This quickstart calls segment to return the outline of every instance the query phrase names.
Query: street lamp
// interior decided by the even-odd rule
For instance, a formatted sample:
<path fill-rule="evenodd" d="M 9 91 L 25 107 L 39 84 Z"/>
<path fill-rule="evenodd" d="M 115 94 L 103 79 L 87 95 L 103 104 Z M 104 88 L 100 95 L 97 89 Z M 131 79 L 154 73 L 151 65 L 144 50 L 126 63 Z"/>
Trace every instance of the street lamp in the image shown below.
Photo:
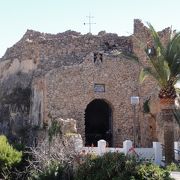
<path fill-rule="evenodd" d="M 133 118 L 133 142 L 135 148 L 136 146 L 136 105 L 140 104 L 139 103 L 139 96 L 131 96 L 131 104 L 133 108 L 134 117 Z"/>

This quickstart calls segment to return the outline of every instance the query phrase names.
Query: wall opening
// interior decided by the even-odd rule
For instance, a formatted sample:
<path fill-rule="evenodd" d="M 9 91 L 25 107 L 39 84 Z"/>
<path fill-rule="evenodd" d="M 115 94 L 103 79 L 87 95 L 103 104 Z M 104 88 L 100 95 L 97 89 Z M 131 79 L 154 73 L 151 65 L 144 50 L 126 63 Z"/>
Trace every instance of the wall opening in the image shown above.
<path fill-rule="evenodd" d="M 100 99 L 95 99 L 88 104 L 87 107 L 85 111 L 85 137 L 86 141 L 85 144 L 86 146 L 90 146 L 92 145 L 97 146 L 97 141 L 101 139 L 103 139 L 107 141 L 108 142 L 108 146 L 112 146 L 112 111 L 110 106 L 104 100 Z"/>

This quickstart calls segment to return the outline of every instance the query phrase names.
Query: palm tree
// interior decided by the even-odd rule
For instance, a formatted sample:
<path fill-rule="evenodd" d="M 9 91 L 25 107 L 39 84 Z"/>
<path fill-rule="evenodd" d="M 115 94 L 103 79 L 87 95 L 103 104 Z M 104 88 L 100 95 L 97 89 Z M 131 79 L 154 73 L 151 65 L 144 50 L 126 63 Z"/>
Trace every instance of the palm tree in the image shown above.
<path fill-rule="evenodd" d="M 148 59 L 148 66 L 142 68 L 139 78 L 141 83 L 145 80 L 146 77 L 150 75 L 155 79 L 158 84 L 160 88 L 159 93 L 159 100 L 161 107 L 161 112 L 162 118 L 164 122 L 164 133 L 165 155 L 165 160 L 167 164 L 171 163 L 174 158 L 174 151 L 173 144 L 174 140 L 173 121 L 173 117 L 174 119 L 173 113 L 174 101 L 176 97 L 176 91 L 174 86 L 179 78 L 180 70 L 180 32 L 175 34 L 174 36 L 169 38 L 167 45 L 163 45 L 160 38 L 158 34 L 150 23 L 148 23 L 149 30 L 152 37 L 152 43 L 148 45 L 145 51 L 147 55 Z"/>

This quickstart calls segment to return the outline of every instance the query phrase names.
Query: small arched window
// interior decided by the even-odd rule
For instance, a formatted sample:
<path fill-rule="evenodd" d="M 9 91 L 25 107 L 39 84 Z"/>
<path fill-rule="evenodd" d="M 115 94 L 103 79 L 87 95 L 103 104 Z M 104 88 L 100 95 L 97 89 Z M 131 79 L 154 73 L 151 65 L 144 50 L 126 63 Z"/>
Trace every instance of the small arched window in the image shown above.
<path fill-rule="evenodd" d="M 103 62 L 103 54 L 101 53 L 94 53 L 94 62 L 95 64 L 99 64 Z"/>

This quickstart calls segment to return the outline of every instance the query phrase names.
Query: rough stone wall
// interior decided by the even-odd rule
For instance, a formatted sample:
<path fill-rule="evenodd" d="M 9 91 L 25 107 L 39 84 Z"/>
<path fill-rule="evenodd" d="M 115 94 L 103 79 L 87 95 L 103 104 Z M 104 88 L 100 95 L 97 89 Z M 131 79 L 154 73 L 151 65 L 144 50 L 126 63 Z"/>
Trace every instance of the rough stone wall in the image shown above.
<path fill-rule="evenodd" d="M 140 98 L 140 103 L 138 109 L 137 107 L 137 112 L 139 115 L 139 117 L 141 128 L 140 130 L 142 135 L 143 135 L 141 139 L 141 144 L 144 146 L 152 146 L 152 141 L 157 141 L 157 131 L 155 123 L 151 123 L 155 121 L 154 117 L 151 116 L 147 114 L 143 113 L 143 105 L 146 100 L 151 96 L 152 102 L 156 101 L 156 103 L 158 102 L 157 97 L 158 90 L 157 88 L 157 84 L 151 79 L 153 78 L 147 78 L 143 83 L 138 85 L 138 94 L 137 94 Z M 134 19 L 134 33 L 132 38 L 133 40 L 133 50 L 138 57 L 140 62 L 144 65 L 144 66 L 149 65 L 147 61 L 148 60 L 145 53 L 144 49 L 147 48 L 147 44 L 151 39 L 151 37 L 147 27 L 138 19 Z M 143 66 L 139 65 L 139 72 L 142 67 Z M 157 112 L 154 114 L 156 117 Z M 153 124 L 152 126 L 149 124 Z"/>
<path fill-rule="evenodd" d="M 29 118 L 33 126 L 43 126 L 43 118 L 48 116 L 49 112 L 45 110 L 46 101 L 47 101 L 45 96 L 46 92 L 46 88 L 44 76 L 51 70 L 55 68 L 62 67 L 70 66 L 80 64 L 84 61 L 85 57 L 91 52 L 99 51 L 108 52 L 115 50 L 126 52 L 127 51 L 131 51 L 132 43 L 129 39 L 129 37 L 120 37 L 115 34 L 108 33 L 102 32 L 96 36 L 89 34 L 85 35 L 72 31 L 68 31 L 61 33 L 55 35 L 42 33 L 32 30 L 28 30 L 25 34 L 20 41 L 10 48 L 8 48 L 4 56 L 0 60 L 0 78 L 1 90 L 2 94 L 6 93 L 10 94 L 18 87 L 25 88 L 31 86 L 32 90 L 32 98 L 31 102 L 32 104 L 30 113 Z M 2 127 L 6 127 L 7 122 L 2 122 L 1 125 Z M 25 119 L 21 119 L 22 123 Z"/>
<path fill-rule="evenodd" d="M 164 125 L 163 120 L 160 115 L 160 108 L 158 96 L 158 90 L 159 92 L 158 86 L 155 81 L 151 78 L 147 78 L 144 82 L 143 84 L 139 85 L 139 95 L 141 100 L 140 101 L 140 107 L 144 107 L 143 106 L 143 102 L 148 98 L 151 97 L 150 106 L 151 111 L 151 115 L 147 114 L 140 113 L 140 117 L 141 121 L 140 122 L 142 126 L 141 130 L 141 134 L 143 134 L 143 138 L 146 140 L 141 140 L 142 144 L 149 144 L 149 147 L 152 141 L 159 141 L 163 143 L 164 139 L 163 133 L 163 129 Z M 144 66 L 149 65 L 148 60 L 144 51 L 145 48 L 147 48 L 147 42 L 152 42 L 152 38 L 147 28 L 139 19 L 135 19 L 134 22 L 133 46 L 133 51 L 138 55 L 139 59 Z M 170 37 L 170 28 L 166 28 L 158 33 L 164 45 L 166 45 Z M 175 135 L 175 140 L 179 140 L 179 136 L 178 133 L 180 128 L 178 127 L 176 123 L 174 123 Z M 142 112 L 142 109 L 140 108 L 139 111 Z"/>
<path fill-rule="evenodd" d="M 113 124 L 113 128 L 114 146 L 121 146 L 123 141 L 126 139 L 132 139 L 132 121 L 133 119 L 132 108 L 130 104 L 130 97 L 132 96 L 134 89 L 137 85 L 137 77 L 138 73 L 137 65 L 127 59 L 107 56 L 103 54 L 103 62 L 98 65 L 95 64 L 93 58 L 93 53 L 90 53 L 82 64 L 77 65 L 73 66 L 63 67 L 53 70 L 46 75 L 47 93 L 46 99 L 47 97 L 46 111 L 50 112 L 51 116 L 56 118 L 61 117 L 65 119 L 68 118 L 72 118 L 77 120 L 77 127 L 78 131 L 84 139 L 85 127 L 85 110 L 87 106 L 92 100 L 97 99 L 103 99 L 109 104 L 112 109 L 113 113 L 112 118 Z M 94 83 L 105 84 L 105 92 L 94 92 Z"/>
<path fill-rule="evenodd" d="M 84 137 L 85 122 L 84 121 L 86 107 L 93 99 L 103 99 L 109 104 L 112 109 L 114 146 L 122 146 L 122 142 L 126 139 L 133 139 L 133 118 L 136 119 L 137 133 L 139 133 L 138 141 L 144 146 L 152 146 L 151 142 L 158 139 L 161 140 L 161 128 L 154 118 L 158 112 L 157 96 L 157 86 L 152 79 L 147 79 L 143 85 L 139 85 L 138 81 L 138 74 L 141 66 L 130 61 L 124 54 L 129 55 L 133 52 L 137 54 L 140 60 L 143 64 L 147 64 L 147 61 L 144 49 L 151 38 L 147 28 L 140 20 L 136 19 L 134 22 L 134 32 L 132 36 L 126 37 L 120 37 L 116 34 L 101 32 L 97 36 L 89 34 L 83 35 L 77 32 L 68 31 L 54 35 L 37 32 L 32 30 L 28 30 L 19 42 L 7 50 L 5 54 L 0 60 L 0 81 L 4 91 L 13 89 L 18 86 L 25 88 L 30 85 L 32 89 L 32 101 L 31 112 L 29 116 L 33 126 L 39 126 L 43 127 L 43 123 L 48 124 L 51 119 L 50 117 L 67 119 L 72 118 L 77 120 L 77 128 L 79 133 Z M 143 102 L 151 96 L 153 103 L 155 104 L 151 104 L 154 110 L 153 116 L 147 115 L 143 113 Z M 140 96 L 140 103 L 135 109 L 135 115 L 130 102 L 130 96 Z M 100 93 L 94 92 L 94 83 L 105 84 L 105 92 Z M 162 39 L 166 44 L 169 34 L 169 27 L 159 33 Z M 94 63 L 94 55 L 98 53 L 102 55 L 102 62 Z"/>
<path fill-rule="evenodd" d="M 99 35 L 92 35 L 90 34 L 82 35 L 79 33 L 72 31 L 68 31 L 54 35 L 37 32 L 32 30 L 28 30 L 20 41 L 16 43 L 13 47 L 9 48 L 1 59 L 1 61 L 4 61 L 17 59 L 20 61 L 31 60 L 35 67 L 37 66 L 38 69 L 35 74 L 38 75 L 43 75 L 53 68 L 61 67 L 62 65 L 66 66 L 76 64 L 83 62 L 85 56 L 91 52 L 98 51 L 109 52 L 107 51 L 117 50 L 121 51 L 126 52 L 132 51 L 132 45 L 131 38 L 127 37 L 120 37 L 116 34 L 106 33 L 99 33 Z"/>

